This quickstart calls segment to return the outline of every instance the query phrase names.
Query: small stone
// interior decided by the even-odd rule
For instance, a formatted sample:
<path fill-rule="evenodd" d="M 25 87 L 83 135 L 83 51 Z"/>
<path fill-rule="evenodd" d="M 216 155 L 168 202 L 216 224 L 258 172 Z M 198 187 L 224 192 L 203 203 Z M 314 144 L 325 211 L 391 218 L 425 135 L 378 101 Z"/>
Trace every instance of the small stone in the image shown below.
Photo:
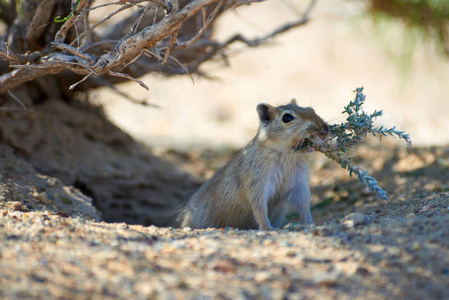
<path fill-rule="evenodd" d="M 279 246 L 284 247 L 292 247 L 292 244 L 288 242 L 284 241 L 282 241 L 279 245 Z"/>
<path fill-rule="evenodd" d="M 45 192 L 46 190 L 46 188 L 44 186 L 40 185 L 37 185 L 33 186 L 33 189 L 37 191 L 39 193 Z"/>
<path fill-rule="evenodd" d="M 190 232 L 193 230 L 189 227 L 185 227 L 181 230 L 184 232 Z"/>
<path fill-rule="evenodd" d="M 51 202 L 48 197 L 46 193 L 47 192 L 41 192 L 43 193 L 39 193 L 39 198 L 42 203 L 47 205 L 50 204 L 51 204 Z"/>
<path fill-rule="evenodd" d="M 152 286 L 150 282 L 140 282 L 136 284 L 136 290 L 143 295 L 148 298 L 153 298 L 156 294 L 156 288 L 153 286 Z"/>
<path fill-rule="evenodd" d="M 262 283 L 265 282 L 271 278 L 271 273 L 267 272 L 259 272 L 254 276 L 254 280 L 258 283 Z"/>
<path fill-rule="evenodd" d="M 264 239 L 262 244 L 265 246 L 269 246 L 269 245 L 273 244 L 273 241 L 272 241 L 268 239 Z"/>
<path fill-rule="evenodd" d="M 287 230 L 291 230 L 293 226 L 293 224 L 291 223 L 286 224 L 283 228 L 283 229 Z"/>
<path fill-rule="evenodd" d="M 353 213 L 352 213 L 347 216 L 348 220 L 351 220 L 355 226 L 365 224 L 366 222 L 366 217 L 363 213 L 355 212 Z"/>
<path fill-rule="evenodd" d="M 406 217 L 407 219 L 411 219 L 416 217 L 416 214 L 414 213 L 410 213 L 406 215 Z"/>
<path fill-rule="evenodd" d="M 46 181 L 47 185 L 47 186 L 51 187 L 55 187 L 57 183 L 58 180 L 57 179 L 52 177 L 48 177 Z"/>
<path fill-rule="evenodd" d="M 405 223 L 407 227 L 410 227 L 416 224 L 418 222 L 414 219 L 416 218 L 410 218 L 408 219 L 407 219 Z"/>
<path fill-rule="evenodd" d="M 234 273 L 236 269 L 236 266 L 234 261 L 227 259 L 220 259 L 211 263 L 210 267 L 214 270 L 216 271 L 220 271 L 226 273 Z"/>
<path fill-rule="evenodd" d="M 57 212 L 56 215 L 61 217 L 63 218 L 67 218 L 73 215 L 72 214 L 71 212 Z"/>
<path fill-rule="evenodd" d="M 14 212 L 15 211 L 22 211 L 24 209 L 21 203 L 22 202 L 16 201 L 14 202 L 13 202 L 11 206 Z"/>
<path fill-rule="evenodd" d="M 338 280 L 339 274 L 335 273 L 326 273 L 320 275 L 315 278 L 314 283 L 317 284 L 327 286 L 336 284 Z"/>
<path fill-rule="evenodd" d="M 290 224 L 285 225 L 284 228 L 285 229 L 293 231 L 303 231 L 307 226 L 308 225 L 300 224 L 288 223 Z"/>
<path fill-rule="evenodd" d="M 345 227 L 347 228 L 351 228 L 355 227 L 355 224 L 353 220 L 345 220 L 341 223 L 344 225 L 343 228 Z"/>
<path fill-rule="evenodd" d="M 318 236 L 328 236 L 332 235 L 332 230 L 329 228 L 321 226 L 317 226 L 310 229 L 310 233 L 313 235 Z"/>
<path fill-rule="evenodd" d="M 356 271 L 354 272 L 357 274 L 364 276 L 369 275 L 369 273 L 370 273 L 368 269 L 361 267 L 357 267 Z"/>
<path fill-rule="evenodd" d="M 319 229 L 317 228 L 312 228 L 310 231 L 311 234 L 317 236 L 319 233 Z"/>
<path fill-rule="evenodd" d="M 378 266 L 383 267 L 388 267 L 391 263 L 387 260 L 389 259 L 382 258 L 378 265 Z"/>
<path fill-rule="evenodd" d="M 333 234 L 333 230 L 330 228 L 329 228 L 326 227 L 322 229 L 320 233 L 321 236 L 332 236 Z"/>
<path fill-rule="evenodd" d="M 414 242 L 412 246 L 412 249 L 416 251 L 420 249 L 420 245 L 419 242 Z"/>

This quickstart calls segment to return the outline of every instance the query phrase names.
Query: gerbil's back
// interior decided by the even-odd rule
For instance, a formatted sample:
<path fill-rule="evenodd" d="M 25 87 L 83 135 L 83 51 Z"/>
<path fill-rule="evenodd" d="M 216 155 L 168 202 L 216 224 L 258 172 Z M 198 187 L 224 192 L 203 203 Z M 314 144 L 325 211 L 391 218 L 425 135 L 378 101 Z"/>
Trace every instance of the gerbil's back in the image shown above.
<path fill-rule="evenodd" d="M 213 227 L 218 228 L 231 227 L 245 229 L 257 229 L 258 227 L 253 217 L 250 203 L 246 199 L 243 185 L 244 179 L 241 175 L 250 172 L 244 169 L 245 165 L 241 163 L 242 161 L 242 155 L 240 154 L 219 170 L 207 181 L 201 187 L 190 199 L 183 214 L 182 227 L 201 228 Z"/>

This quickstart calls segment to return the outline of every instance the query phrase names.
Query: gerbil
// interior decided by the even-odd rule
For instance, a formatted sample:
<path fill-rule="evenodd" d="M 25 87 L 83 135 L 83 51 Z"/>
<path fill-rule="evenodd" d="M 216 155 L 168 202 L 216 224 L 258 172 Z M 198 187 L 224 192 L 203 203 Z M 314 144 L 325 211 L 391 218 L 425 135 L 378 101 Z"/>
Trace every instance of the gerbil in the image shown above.
<path fill-rule="evenodd" d="M 181 227 L 202 228 L 214 227 L 218 228 L 231 227 L 243 229 L 267 229 L 281 226 L 286 213 L 287 205 L 298 211 L 302 222 L 309 224 L 313 223 L 310 211 L 310 192 L 308 184 L 309 165 L 307 152 L 313 151 L 313 146 L 322 143 L 329 135 L 329 127 L 315 112 L 312 108 L 299 107 L 294 98 L 290 104 L 276 107 L 266 104 L 259 104 L 257 107 L 260 123 L 259 129 L 254 139 L 229 162 L 204 183 L 191 198 L 181 214 Z"/>

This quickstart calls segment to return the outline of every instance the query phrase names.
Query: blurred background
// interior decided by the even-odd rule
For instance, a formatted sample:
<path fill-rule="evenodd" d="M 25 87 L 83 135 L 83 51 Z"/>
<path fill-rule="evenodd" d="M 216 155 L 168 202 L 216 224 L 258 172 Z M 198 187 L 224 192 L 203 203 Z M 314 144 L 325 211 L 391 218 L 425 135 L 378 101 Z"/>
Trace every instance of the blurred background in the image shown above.
<path fill-rule="evenodd" d="M 363 85 L 367 98 L 365 111 L 383 110 L 385 115 L 378 120 L 377 125 L 394 126 L 410 134 L 414 145 L 438 145 L 449 144 L 449 56 L 446 32 L 449 18 L 449 1 L 319 0 L 311 15 L 311 19 L 306 25 L 290 30 L 257 49 L 236 42 L 227 53 L 229 66 L 224 67 L 224 59 L 203 64 L 202 69 L 210 78 L 195 76 L 165 77 L 161 75 L 148 75 L 141 78 L 150 88 L 149 93 L 134 82 L 118 85 L 119 89 L 139 99 L 146 99 L 160 108 L 148 107 L 134 104 L 105 88 L 95 92 L 94 101 L 102 104 L 111 120 L 135 138 L 155 149 L 185 150 L 194 148 L 203 149 L 238 148 L 244 146 L 256 133 L 259 124 L 255 108 L 260 101 L 276 105 L 284 104 L 296 97 L 301 106 L 311 106 L 329 123 L 343 122 L 341 111 L 354 96 L 352 91 Z M 224 41 L 238 32 L 249 38 L 263 36 L 287 21 L 299 18 L 310 1 L 272 0 L 238 8 L 225 13 L 216 25 L 214 35 Z M 434 8 L 428 11 L 429 4 Z"/>

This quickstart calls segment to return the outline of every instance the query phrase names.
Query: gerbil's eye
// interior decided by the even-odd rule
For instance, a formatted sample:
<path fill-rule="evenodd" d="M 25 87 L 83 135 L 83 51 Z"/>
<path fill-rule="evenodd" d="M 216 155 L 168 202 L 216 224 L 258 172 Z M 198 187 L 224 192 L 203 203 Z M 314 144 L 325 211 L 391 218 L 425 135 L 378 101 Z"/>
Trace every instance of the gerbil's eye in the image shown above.
<path fill-rule="evenodd" d="M 288 123 L 294 119 L 294 117 L 290 114 L 286 113 L 288 114 L 284 114 L 282 118 L 282 120 L 284 123 Z"/>

